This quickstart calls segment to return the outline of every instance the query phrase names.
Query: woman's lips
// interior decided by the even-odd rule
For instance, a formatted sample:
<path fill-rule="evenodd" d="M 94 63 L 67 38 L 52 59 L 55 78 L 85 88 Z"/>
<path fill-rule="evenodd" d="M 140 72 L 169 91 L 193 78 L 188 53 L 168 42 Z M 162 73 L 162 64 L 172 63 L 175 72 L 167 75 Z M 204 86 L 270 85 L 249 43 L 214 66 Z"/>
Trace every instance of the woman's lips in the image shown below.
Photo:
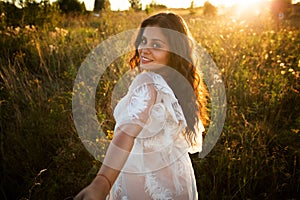
<path fill-rule="evenodd" d="M 152 60 L 148 58 L 142 56 L 141 59 L 141 63 L 143 64 L 147 64 L 151 62 L 152 62 Z"/>

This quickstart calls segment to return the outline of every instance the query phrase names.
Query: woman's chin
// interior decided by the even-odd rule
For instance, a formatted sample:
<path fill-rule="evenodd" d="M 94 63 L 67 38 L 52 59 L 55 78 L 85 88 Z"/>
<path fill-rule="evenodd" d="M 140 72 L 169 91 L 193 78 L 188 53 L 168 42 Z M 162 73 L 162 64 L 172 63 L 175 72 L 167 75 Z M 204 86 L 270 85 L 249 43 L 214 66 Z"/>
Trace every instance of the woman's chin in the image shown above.
<path fill-rule="evenodd" d="M 144 70 L 149 70 L 154 71 L 162 69 L 165 65 L 154 63 L 147 63 L 145 64 L 140 64 L 140 68 Z"/>

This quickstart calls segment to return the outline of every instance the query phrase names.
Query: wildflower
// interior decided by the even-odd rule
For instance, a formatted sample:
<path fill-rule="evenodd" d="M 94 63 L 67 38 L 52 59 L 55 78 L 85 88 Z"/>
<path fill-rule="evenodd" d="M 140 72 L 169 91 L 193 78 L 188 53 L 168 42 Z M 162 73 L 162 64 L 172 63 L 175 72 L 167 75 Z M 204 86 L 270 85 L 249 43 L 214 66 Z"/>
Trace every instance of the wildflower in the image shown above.
<path fill-rule="evenodd" d="M 267 60 L 269 56 L 267 52 L 265 55 L 265 59 Z"/>
<path fill-rule="evenodd" d="M 56 52 L 57 51 L 57 47 L 51 44 L 49 45 L 50 51 L 50 53 L 53 53 L 54 50 Z"/>
<path fill-rule="evenodd" d="M 35 79 L 34 82 L 35 83 L 38 85 L 40 85 L 41 81 L 40 81 L 37 79 Z"/>
<path fill-rule="evenodd" d="M 62 36 L 66 36 L 68 33 L 68 31 L 66 29 L 55 27 L 55 32 L 58 34 Z"/>
<path fill-rule="evenodd" d="M 15 28 L 14 31 L 17 35 L 20 31 L 21 29 L 21 28 L 19 26 Z"/>
<path fill-rule="evenodd" d="M 217 74 L 215 74 L 214 77 L 214 84 L 217 83 L 222 83 L 222 81 L 221 77 Z"/>
<path fill-rule="evenodd" d="M 31 31 L 32 32 L 36 31 L 36 29 L 34 25 L 26 25 L 25 28 L 27 31 Z"/>

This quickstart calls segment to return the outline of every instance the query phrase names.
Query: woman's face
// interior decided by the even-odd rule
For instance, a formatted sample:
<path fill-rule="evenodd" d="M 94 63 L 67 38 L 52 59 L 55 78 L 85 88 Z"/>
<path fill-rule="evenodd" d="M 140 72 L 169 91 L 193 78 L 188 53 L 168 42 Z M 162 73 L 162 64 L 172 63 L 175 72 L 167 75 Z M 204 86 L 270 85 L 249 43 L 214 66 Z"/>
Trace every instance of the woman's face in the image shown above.
<path fill-rule="evenodd" d="M 154 70 L 160 68 L 164 65 L 168 65 L 169 55 L 170 57 L 169 49 L 170 51 L 170 46 L 166 37 L 162 32 L 162 30 L 158 27 L 154 27 L 150 26 L 152 27 L 146 27 L 144 30 L 141 41 L 138 47 L 138 49 L 140 57 L 140 67 L 143 69 L 150 70 Z"/>

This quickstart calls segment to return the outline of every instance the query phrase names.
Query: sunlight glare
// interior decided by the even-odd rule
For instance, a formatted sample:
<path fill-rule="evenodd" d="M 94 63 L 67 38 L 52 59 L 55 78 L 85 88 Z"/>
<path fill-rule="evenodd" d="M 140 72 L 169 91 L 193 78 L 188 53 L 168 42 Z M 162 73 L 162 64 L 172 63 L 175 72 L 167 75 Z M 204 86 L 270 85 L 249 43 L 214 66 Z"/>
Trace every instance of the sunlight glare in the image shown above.
<path fill-rule="evenodd" d="M 242 0 L 209 0 L 209 2 L 215 6 L 220 7 L 225 7 L 238 6 L 239 10 L 248 10 L 255 7 L 255 6 L 260 5 L 264 2 L 271 1 L 269 0 L 248 0 L 250 1 Z M 142 5 L 142 6 L 144 10 L 147 4 L 148 5 L 151 3 L 156 2 L 156 3 L 165 5 L 169 8 L 189 8 L 191 5 L 192 0 L 187 1 L 177 0 L 139 0 Z M 111 9 L 114 10 L 127 10 L 130 6 L 129 1 L 127 0 L 109 0 L 111 5 Z M 94 0 L 79 0 L 80 2 L 84 1 L 86 6 L 88 10 L 92 10 L 94 6 Z M 206 0 L 193 0 L 194 4 L 194 6 L 203 6 Z M 52 2 L 57 0 L 50 0 Z"/>
<path fill-rule="evenodd" d="M 250 14 L 259 15 L 261 13 L 261 9 L 263 8 L 264 3 L 268 2 L 270 0 L 260 0 L 242 1 L 238 1 L 238 0 L 234 2 L 236 2 L 237 10 L 237 14 L 240 15 Z"/>
<path fill-rule="evenodd" d="M 224 0 L 210 0 L 209 2 L 216 6 L 220 6 L 229 7 L 236 5 L 243 7 L 245 7 L 249 5 L 257 4 L 263 1 L 267 1 L 265 0 L 252 0 L 248 1 L 242 0 L 230 0 L 232 1 Z"/>
<path fill-rule="evenodd" d="M 130 6 L 129 1 L 121 0 L 123 1 L 115 0 L 110 0 L 111 8 L 113 10 L 127 10 Z"/>

